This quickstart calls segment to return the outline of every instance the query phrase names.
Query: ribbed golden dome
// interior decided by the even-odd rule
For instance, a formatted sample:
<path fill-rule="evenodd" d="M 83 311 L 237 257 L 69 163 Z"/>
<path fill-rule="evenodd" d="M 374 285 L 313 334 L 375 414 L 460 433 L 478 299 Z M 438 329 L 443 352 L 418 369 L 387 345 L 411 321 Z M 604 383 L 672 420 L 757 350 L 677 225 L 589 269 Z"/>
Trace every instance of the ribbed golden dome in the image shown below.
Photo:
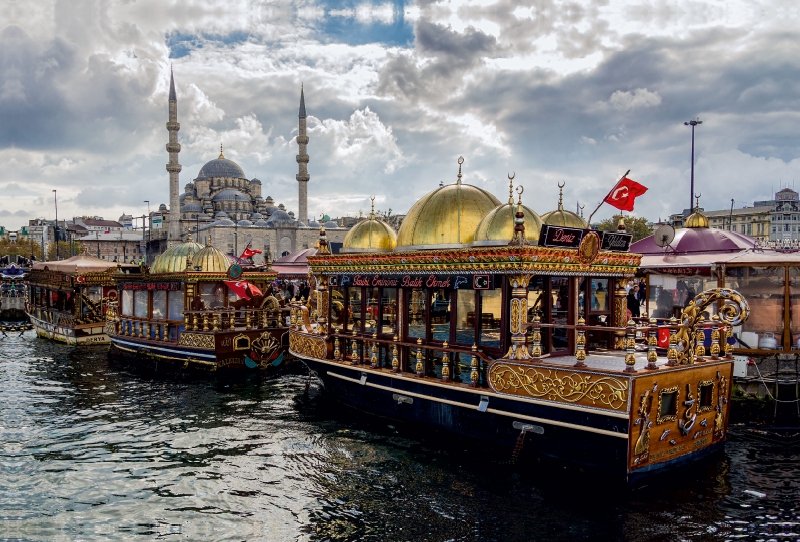
<path fill-rule="evenodd" d="M 514 233 L 514 220 L 518 205 L 511 203 L 507 203 L 499 206 L 488 213 L 480 222 L 475 233 L 473 245 L 477 246 L 496 245 L 506 245 L 512 240 Z M 522 209 L 524 214 L 525 238 L 532 243 L 538 241 L 541 231 L 542 219 L 532 210 L 523 204 Z"/>
<path fill-rule="evenodd" d="M 167 250 L 156 258 L 150 269 L 150 274 L 173 273 L 186 271 L 187 257 L 196 253 L 205 247 L 200 244 L 195 242 L 190 239 L 186 242 L 180 243 L 167 249 Z"/>
<path fill-rule="evenodd" d="M 577 214 L 564 209 L 563 204 L 563 183 L 559 185 L 560 191 L 558 209 L 541 215 L 542 222 L 549 225 L 583 229 L 588 227 L 587 222 Z"/>
<path fill-rule="evenodd" d="M 687 218 L 685 222 L 685 228 L 709 228 L 709 220 L 703 213 L 696 209 L 695 212 L 690 215 Z"/>
<path fill-rule="evenodd" d="M 207 245 L 192 256 L 192 268 L 195 269 L 199 266 L 199 270 L 204 272 L 227 273 L 230 263 L 228 257 L 220 250 L 210 244 Z"/>
<path fill-rule="evenodd" d="M 404 219 L 397 235 L 397 250 L 406 250 L 444 247 L 445 248 L 462 246 L 472 242 L 478 225 L 485 215 L 500 204 L 499 200 L 492 194 L 480 188 L 462 183 L 460 166 L 457 183 L 440 187 L 424 196 L 413 205 Z"/>
<path fill-rule="evenodd" d="M 344 240 L 342 250 L 347 252 L 370 251 L 391 251 L 397 246 L 397 235 L 391 226 L 379 219 L 376 219 L 374 213 L 374 199 L 373 201 L 373 209 L 368 219 L 360 222 L 351 228 Z"/>

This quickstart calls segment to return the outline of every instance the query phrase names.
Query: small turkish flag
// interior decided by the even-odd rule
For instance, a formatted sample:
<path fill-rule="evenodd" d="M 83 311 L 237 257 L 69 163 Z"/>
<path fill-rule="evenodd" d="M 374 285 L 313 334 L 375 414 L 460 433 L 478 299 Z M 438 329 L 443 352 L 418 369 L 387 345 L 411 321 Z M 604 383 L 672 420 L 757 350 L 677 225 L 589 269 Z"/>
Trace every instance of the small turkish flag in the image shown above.
<path fill-rule="evenodd" d="M 635 198 L 645 193 L 648 189 L 644 186 L 626 177 L 623 177 L 605 199 L 605 202 L 623 211 L 633 211 Z"/>

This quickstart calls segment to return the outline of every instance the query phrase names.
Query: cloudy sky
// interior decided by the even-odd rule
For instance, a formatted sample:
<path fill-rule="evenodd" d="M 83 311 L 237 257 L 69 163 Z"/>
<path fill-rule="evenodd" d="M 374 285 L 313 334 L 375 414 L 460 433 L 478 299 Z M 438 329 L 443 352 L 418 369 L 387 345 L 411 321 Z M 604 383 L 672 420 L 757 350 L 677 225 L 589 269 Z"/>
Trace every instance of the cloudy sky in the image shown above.
<path fill-rule="evenodd" d="M 137 215 L 168 200 L 166 130 L 169 69 L 174 66 L 181 128 L 181 188 L 224 146 L 226 155 L 264 183 L 264 193 L 296 211 L 297 114 L 300 86 L 304 82 L 309 120 L 309 212 L 342 215 L 367 210 L 373 193 L 379 209 L 402 213 L 423 193 L 456 179 L 458 155 L 465 156 L 464 180 L 505 197 L 508 171 L 525 187 L 524 201 L 541 214 L 556 207 L 559 181 L 565 181 L 565 206 L 585 205 L 587 215 L 624 170 L 651 190 L 637 201 L 636 214 L 655 220 L 682 209 L 689 203 L 690 131 L 682 122 L 698 116 L 703 122 L 696 132 L 696 187 L 707 210 L 749 205 L 800 179 L 800 12 L 797 1 L 614 1 L 498 0 L 337 1 L 289 0 L 0 0 L 0 224 L 13 229 L 36 217 L 54 218 L 53 189 L 58 189 L 59 216 L 98 215 L 116 219 L 123 211 Z M 596 217 L 611 216 L 607 205 Z"/>

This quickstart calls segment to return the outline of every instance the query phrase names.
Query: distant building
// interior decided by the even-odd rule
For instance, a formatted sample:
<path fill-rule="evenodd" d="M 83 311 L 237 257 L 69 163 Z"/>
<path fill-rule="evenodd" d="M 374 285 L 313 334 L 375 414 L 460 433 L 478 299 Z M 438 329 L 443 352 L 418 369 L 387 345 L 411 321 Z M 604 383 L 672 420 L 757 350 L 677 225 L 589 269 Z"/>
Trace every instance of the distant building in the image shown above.
<path fill-rule="evenodd" d="M 775 194 L 775 198 L 771 200 L 756 201 L 752 207 L 748 207 L 710 211 L 701 210 L 709 220 L 710 228 L 725 229 L 753 237 L 764 243 L 775 242 L 782 243 L 800 240 L 800 195 L 795 191 L 788 188 L 784 188 Z M 681 213 L 671 215 L 668 222 L 677 228 L 684 227 L 686 218 L 692 213 L 685 210 Z"/>

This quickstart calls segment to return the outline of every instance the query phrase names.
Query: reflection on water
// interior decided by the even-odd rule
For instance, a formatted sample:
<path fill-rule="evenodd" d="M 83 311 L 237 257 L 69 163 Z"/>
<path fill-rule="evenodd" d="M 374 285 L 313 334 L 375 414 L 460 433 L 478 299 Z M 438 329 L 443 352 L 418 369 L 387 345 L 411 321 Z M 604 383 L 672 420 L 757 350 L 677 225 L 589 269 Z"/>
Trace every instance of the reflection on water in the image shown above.
<path fill-rule="evenodd" d="M 181 539 L 236 540 L 670 540 L 796 539 L 800 538 L 798 505 L 800 463 L 795 450 L 777 450 L 769 445 L 733 438 L 723 458 L 664 478 L 636 491 L 615 488 L 605 482 L 530 462 L 511 467 L 503 453 L 476 443 L 423 435 L 380 418 L 361 416 L 330 402 L 314 383 L 305 397 L 306 377 L 226 382 L 152 379 L 124 373 L 106 363 L 104 349 L 80 351 L 42 341 L 27 332 L 23 338 L 9 337 L 0 343 L 4 355 L 0 367 L 0 538 L 16 540 L 98 540 L 177 535 Z"/>

